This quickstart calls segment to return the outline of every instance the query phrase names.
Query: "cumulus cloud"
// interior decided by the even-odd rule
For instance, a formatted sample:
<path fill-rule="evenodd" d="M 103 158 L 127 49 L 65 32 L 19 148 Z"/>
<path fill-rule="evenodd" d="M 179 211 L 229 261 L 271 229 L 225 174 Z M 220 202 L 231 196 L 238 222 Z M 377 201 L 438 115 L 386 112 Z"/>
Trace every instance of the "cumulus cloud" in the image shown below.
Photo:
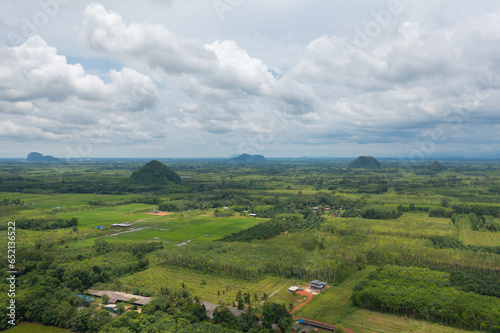
<path fill-rule="evenodd" d="M 283 126 L 270 126 L 269 116 L 279 114 L 276 119 L 285 119 L 290 115 L 302 115 L 313 113 L 319 101 L 313 88 L 295 81 L 287 77 L 275 77 L 263 60 L 253 57 L 233 40 L 218 40 L 207 44 L 177 37 L 164 26 L 145 23 L 125 23 L 119 14 L 108 10 L 98 3 L 87 6 L 85 11 L 83 37 L 92 48 L 125 62 L 143 61 L 150 69 L 160 69 L 166 74 L 157 76 L 158 81 L 164 81 L 169 88 L 162 98 L 164 106 L 161 118 L 173 128 L 181 129 L 186 132 L 204 133 L 209 136 L 217 136 L 226 135 L 233 138 L 285 130 Z M 302 121 L 311 121 L 306 115 Z"/>
<path fill-rule="evenodd" d="M 14 140 L 35 140 L 65 142 L 77 141 L 99 125 L 99 121 L 108 114 L 119 112 L 125 114 L 153 109 L 158 101 L 158 92 L 152 79 L 130 68 L 124 67 L 121 71 L 111 70 L 104 79 L 97 75 L 87 73 L 81 64 L 69 64 L 65 56 L 58 54 L 57 49 L 48 45 L 40 36 L 36 35 L 17 47 L 4 47 L 0 49 L 0 114 L 3 114 L 0 129 L 0 136 Z M 145 130 L 139 126 L 140 122 L 135 118 L 135 128 L 120 128 L 118 121 L 105 129 L 108 134 L 114 133 L 115 138 L 120 136 L 120 132 L 126 132 L 126 136 L 142 140 L 146 137 L 152 139 L 154 135 L 144 135 Z"/>
<path fill-rule="evenodd" d="M 151 79 L 129 68 L 125 68 L 121 71 L 112 70 L 110 74 L 112 83 L 105 83 L 99 76 L 87 74 L 80 64 L 68 64 L 66 57 L 58 54 L 56 49 L 48 45 L 39 35 L 30 38 L 24 43 L 17 47 L 5 47 L 0 50 L 2 61 L 0 65 L 0 100 L 15 102 L 27 102 L 42 99 L 46 99 L 52 102 L 62 102 L 72 97 L 87 101 L 113 102 L 125 96 L 132 100 L 128 103 L 136 110 L 154 105 L 158 93 Z"/>
<path fill-rule="evenodd" d="M 224 89 L 239 89 L 247 93 L 256 95 L 269 94 L 275 79 L 263 61 L 252 57 L 234 41 L 216 41 L 210 44 L 203 44 L 195 40 L 190 40 L 179 38 L 162 25 L 155 25 L 147 23 L 136 23 L 126 24 L 118 13 L 107 11 L 102 4 L 96 3 L 87 7 L 84 14 L 85 20 L 84 38 L 94 49 L 99 50 L 123 60 L 136 57 L 144 59 L 150 67 L 163 69 L 166 73 L 179 75 L 184 74 L 195 74 L 201 80 L 214 87 Z"/>
<path fill-rule="evenodd" d="M 18 47 L 2 48 L 0 52 L 3 60 L 0 66 L 0 99 L 13 101 L 26 101 L 44 98 L 54 101 L 62 101 L 73 95 L 77 95 L 83 99 L 102 99 L 106 93 L 107 88 L 103 81 L 96 76 L 86 75 L 81 65 L 68 65 L 65 56 L 58 55 L 56 49 L 48 46 L 46 42 L 39 36 L 34 36 Z"/>
<path fill-rule="evenodd" d="M 85 53 L 90 57 L 111 57 L 124 68 L 118 70 L 89 69 L 85 64 L 72 64 L 39 36 L 34 36 L 20 47 L 0 48 L 0 113 L 6 117 L 0 135 L 21 138 L 21 132 L 37 127 L 29 135 L 46 140 L 84 140 L 107 145 L 120 144 L 155 147 L 168 136 L 189 150 L 191 146 L 262 151 L 277 147 L 295 152 L 295 147 L 317 145 L 325 152 L 329 146 L 341 147 L 346 155 L 357 147 L 367 154 L 369 149 L 391 153 L 389 149 L 404 149 L 405 145 L 428 140 L 438 131 L 444 131 L 446 139 L 439 143 L 446 150 L 455 143 L 469 147 L 500 141 L 497 129 L 500 118 L 497 108 L 500 99 L 499 30 L 500 5 L 492 1 L 403 1 L 401 11 L 382 17 L 389 9 L 386 2 L 365 2 L 370 8 L 339 20 L 326 13 L 349 12 L 351 6 L 317 1 L 306 6 L 293 0 L 286 4 L 275 3 L 264 16 L 285 21 L 279 32 L 268 27 L 277 25 L 274 19 L 255 27 L 255 18 L 265 2 L 258 0 L 235 8 L 223 23 L 203 26 L 207 33 L 179 27 L 181 20 L 171 20 L 177 10 L 191 9 L 196 5 L 172 1 L 168 8 L 169 20 L 156 13 L 148 20 L 148 13 L 134 14 L 135 6 L 92 3 L 83 11 L 83 26 L 78 28 Z M 210 22 L 209 15 L 193 12 L 191 18 L 202 17 L 204 23 Z"/>
<path fill-rule="evenodd" d="M 180 39 L 162 25 L 155 25 L 146 23 L 142 24 L 133 23 L 128 25 L 124 23 L 120 15 L 114 12 L 108 11 L 99 3 L 94 3 L 87 7 L 84 14 L 85 31 L 83 35 L 93 48 L 109 53 L 119 58 L 128 57 L 143 57 L 153 67 L 160 67 L 169 73 L 198 72 L 210 71 L 216 61 L 215 55 L 198 42 Z"/>
<path fill-rule="evenodd" d="M 499 85 L 494 83 L 500 68 L 493 55 L 499 44 L 492 43 L 488 46 L 478 41 L 491 40 L 492 34 L 500 25 L 490 18 L 495 15 L 476 14 L 473 10 L 469 15 L 459 18 L 465 20 L 460 25 L 450 21 L 430 28 L 429 21 L 419 17 L 405 16 L 406 20 L 396 18 L 376 35 L 370 37 L 361 24 L 354 29 L 352 36 L 322 36 L 312 41 L 306 46 L 304 58 L 288 72 L 291 78 L 306 85 L 317 86 L 316 90 L 325 106 L 320 109 L 321 118 L 343 123 L 343 125 L 352 128 L 351 140 L 361 143 L 370 142 L 385 142 L 388 138 L 394 141 L 393 133 L 402 140 L 412 141 L 426 137 L 431 129 L 441 126 L 451 128 L 453 118 L 446 115 L 459 109 L 470 117 L 458 116 L 461 122 L 471 122 L 492 115 L 491 110 L 498 99 Z M 487 49 L 479 55 L 481 62 L 470 54 L 476 52 L 478 43 Z M 477 131 L 476 140 L 486 142 L 490 139 Z M 317 132 L 329 136 L 329 130 L 321 126 Z M 460 136 L 455 133 L 448 138 L 459 140 Z M 484 29 L 481 20 L 485 20 L 489 29 Z M 478 90 L 486 92 L 485 96 L 478 95 Z M 331 130 L 331 138 L 338 134 Z M 464 136 L 463 141 L 470 140 Z"/>

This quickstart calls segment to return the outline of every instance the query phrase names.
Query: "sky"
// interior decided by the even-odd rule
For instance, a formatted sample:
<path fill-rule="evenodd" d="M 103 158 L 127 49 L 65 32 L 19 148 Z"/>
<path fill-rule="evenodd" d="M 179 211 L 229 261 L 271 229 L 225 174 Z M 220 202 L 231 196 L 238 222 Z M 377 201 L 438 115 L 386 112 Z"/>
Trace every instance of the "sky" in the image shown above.
<path fill-rule="evenodd" d="M 0 8 L 0 158 L 19 158 L 33 151 L 62 158 L 134 157 L 223 157 L 245 153 L 276 157 L 351 157 L 363 155 L 398 158 L 412 161 L 443 156 L 500 156 L 500 2 L 496 0 L 355 0 L 351 1 L 329 0 L 100 0 L 1 0 Z"/>

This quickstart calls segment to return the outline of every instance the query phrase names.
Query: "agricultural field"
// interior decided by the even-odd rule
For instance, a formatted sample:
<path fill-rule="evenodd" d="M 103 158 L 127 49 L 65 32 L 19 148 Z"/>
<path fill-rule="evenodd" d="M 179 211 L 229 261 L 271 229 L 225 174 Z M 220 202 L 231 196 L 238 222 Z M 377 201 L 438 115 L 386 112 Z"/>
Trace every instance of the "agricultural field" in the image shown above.
<path fill-rule="evenodd" d="M 469 245 L 477 246 L 494 247 L 500 247 L 500 233 L 498 232 L 479 231 L 467 230 L 461 230 L 460 233 L 461 238 L 464 244 Z"/>
<path fill-rule="evenodd" d="M 475 332 L 451 327 L 419 320 L 410 319 L 398 316 L 365 310 L 356 310 L 343 320 L 343 327 L 348 327 L 356 333 L 369 333 L 378 332 L 399 333 L 403 332 L 408 333 L 458 333 Z"/>
<path fill-rule="evenodd" d="M 143 184 L 131 181 L 132 173 L 145 167 L 140 161 L 77 163 L 57 169 L 48 165 L 0 164 L 0 230 L 7 233 L 7 221 L 16 221 L 17 265 L 19 284 L 16 298 L 25 320 L 70 329 L 81 332 L 100 331 L 106 332 L 127 322 L 146 320 L 143 316 L 124 312 L 115 320 L 106 312 L 85 304 L 77 296 L 89 288 L 120 291 L 153 297 L 152 307 L 144 306 L 153 321 L 176 325 L 180 315 L 193 325 L 205 325 L 203 313 L 191 300 L 196 299 L 226 306 L 238 306 L 250 314 L 242 319 L 228 319 L 227 325 L 240 332 L 249 332 L 253 318 L 279 313 L 285 326 L 291 323 L 291 309 L 294 316 L 337 325 L 359 332 L 499 332 L 500 318 L 496 315 L 500 294 L 500 164 L 491 162 L 449 163 L 439 172 L 425 166 L 402 170 L 397 161 L 385 161 L 380 169 L 350 169 L 346 160 L 320 160 L 280 160 L 254 165 L 231 165 L 219 160 L 168 160 L 169 172 L 192 176 L 172 183 L 157 184 L 158 170 L 166 167 L 154 162 L 154 176 L 142 175 Z M 311 298 L 306 294 L 290 294 L 287 288 L 297 286 L 307 289 L 310 281 L 316 279 L 328 282 L 328 288 Z M 165 216 L 150 215 L 153 210 L 169 211 Z M 128 223 L 130 227 L 110 227 L 116 223 Z M 0 245 L 6 247 L 9 239 L 3 236 Z M 5 292 L 0 298 L 2 304 L 8 301 Z M 453 318 L 454 310 L 462 314 Z"/>
<path fill-rule="evenodd" d="M 155 294 L 160 292 L 162 288 L 167 288 L 172 289 L 184 287 L 191 295 L 196 296 L 205 301 L 212 302 L 218 304 L 222 303 L 230 305 L 234 302 L 238 291 L 251 294 L 253 303 L 255 294 L 259 297 L 259 303 L 263 294 L 270 295 L 279 290 L 284 292 L 290 286 L 294 285 L 295 281 L 276 277 L 270 277 L 254 282 L 237 279 L 231 279 L 208 275 L 193 271 L 172 267 L 155 267 L 126 277 L 120 280 L 120 289 L 132 293 L 140 292 L 148 294 Z M 100 289 L 104 289 L 117 287 L 113 284 L 96 285 Z M 272 296 L 269 300 L 276 301 L 276 297 Z"/>
<path fill-rule="evenodd" d="M 144 218 L 132 222 L 130 228 L 114 228 L 103 235 L 107 241 L 111 242 L 128 241 L 156 241 L 164 243 L 166 245 L 186 245 L 191 242 L 210 242 L 231 234 L 248 228 L 258 223 L 266 222 L 266 219 L 259 219 L 244 217 L 230 217 L 192 216 L 179 218 L 176 213 L 172 218 L 153 216 L 144 214 Z M 87 239 L 69 243 L 67 245 L 73 247 L 78 247 L 91 246 L 93 243 L 93 239 Z M 129 207 L 121 206 L 122 211 Z M 134 205 L 129 205 L 131 209 L 135 209 Z M 101 223 L 100 225 L 109 225 Z M 129 222 L 131 221 L 120 221 L 123 222 Z M 112 223 L 119 223 L 119 221 Z"/>
<path fill-rule="evenodd" d="M 66 333 L 71 332 L 70 330 L 62 329 L 57 327 L 49 326 L 45 326 L 41 324 L 35 323 L 23 323 L 21 324 L 16 326 L 5 331 L 5 332 L 10 333 Z"/>
<path fill-rule="evenodd" d="M 299 317 L 310 318 L 314 318 L 318 321 L 330 323 L 342 323 L 346 317 L 356 310 L 351 301 L 352 290 L 354 286 L 362 280 L 366 278 L 369 274 L 375 270 L 375 266 L 370 266 L 365 269 L 352 275 L 348 280 L 336 286 L 332 286 L 318 295 L 313 296 L 312 300 L 307 306 L 302 308 L 294 314 Z"/>
<path fill-rule="evenodd" d="M 157 207 L 156 206 L 144 204 L 129 204 L 118 206 L 92 209 L 81 211 L 55 214 L 54 218 L 70 219 L 74 217 L 78 218 L 80 227 L 85 228 L 94 228 L 98 226 L 102 226 L 109 227 L 113 224 L 117 223 L 134 222 L 141 220 L 153 219 L 151 215 L 146 215 Z"/>
<path fill-rule="evenodd" d="M 33 204 L 27 207 L 32 208 L 38 211 L 45 212 L 50 212 L 57 207 L 63 208 L 72 207 L 78 207 L 87 206 L 89 201 L 112 201 L 125 199 L 134 196 L 130 195 L 108 195 L 86 194 L 61 194 L 57 193 L 45 194 L 40 194 L 8 192 L 0 192 L 0 201 L 7 199 L 18 199 L 28 204 Z"/>

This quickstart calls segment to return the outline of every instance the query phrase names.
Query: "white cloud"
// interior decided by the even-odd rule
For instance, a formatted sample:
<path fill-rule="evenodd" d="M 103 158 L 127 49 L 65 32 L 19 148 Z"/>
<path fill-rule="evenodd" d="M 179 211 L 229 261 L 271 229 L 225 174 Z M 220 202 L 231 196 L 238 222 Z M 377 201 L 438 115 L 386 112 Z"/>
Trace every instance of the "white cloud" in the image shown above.
<path fill-rule="evenodd" d="M 30 38 L 23 44 L 17 47 L 6 47 L 1 49 L 2 62 L 0 64 L 0 99 L 13 102 L 25 102 L 44 99 L 54 102 L 63 102 L 72 97 L 87 101 L 100 101 L 112 104 L 125 96 L 131 109 L 136 110 L 154 105 L 157 95 L 156 89 L 151 79 L 131 69 L 125 68 L 121 71 L 110 71 L 112 83 L 106 84 L 99 76 L 87 74 L 80 64 L 68 64 L 65 56 L 59 55 L 54 47 L 50 47 L 39 35 Z"/>
<path fill-rule="evenodd" d="M 93 48 L 113 55 L 119 58 L 138 56 L 145 58 L 151 67 L 160 67 L 169 73 L 198 72 L 208 71 L 215 63 L 215 58 L 212 52 L 207 51 L 202 45 L 195 41 L 185 40 L 180 39 L 162 25 L 132 23 L 128 25 L 124 23 L 120 15 L 114 12 L 108 11 L 100 3 L 94 3 L 86 8 L 84 15 L 85 19 L 85 28 L 84 37 Z"/>
<path fill-rule="evenodd" d="M 253 58 L 233 41 L 216 41 L 210 44 L 203 44 L 195 40 L 180 39 L 165 27 L 161 25 L 131 23 L 127 25 L 119 14 L 106 10 L 103 5 L 96 3 L 87 7 L 85 11 L 85 30 L 83 34 L 86 41 L 95 49 L 106 53 L 125 61 L 131 58 L 140 58 L 145 60 L 150 67 L 163 69 L 166 73 L 178 75 L 185 74 L 194 74 L 208 85 L 227 90 L 238 89 L 254 95 L 269 94 L 275 80 L 265 64 L 259 59 Z"/>
<path fill-rule="evenodd" d="M 500 101 L 499 30 L 500 4 L 490 0 L 474 2 L 457 1 L 405 0 L 403 12 L 394 16 L 375 33 L 368 33 L 364 24 L 377 21 L 372 13 L 387 9 L 387 1 L 357 1 L 351 4 L 316 0 L 306 4 L 295 0 L 275 2 L 269 7 L 261 0 L 241 3 L 220 20 L 210 3 L 201 5 L 190 1 L 172 1 L 164 8 L 157 0 L 153 10 L 149 2 L 138 4 L 113 0 L 102 0 L 102 4 L 86 1 L 64 8 L 64 16 L 55 17 L 40 33 L 45 37 L 34 36 L 18 47 L 0 48 L 0 112 L 3 118 L 0 136 L 12 140 L 37 140 L 77 145 L 90 140 L 96 152 L 99 147 L 154 147 L 182 145 L 174 150 L 179 154 L 208 155 L 247 147 L 256 152 L 289 150 L 292 154 L 307 155 L 312 144 L 322 153 L 335 146 L 346 154 L 357 149 L 365 153 L 370 149 L 391 154 L 391 149 L 404 150 L 406 144 L 429 138 L 436 129 L 445 128 L 448 142 L 439 143 L 443 150 L 457 144 L 471 148 L 472 142 L 483 150 L 490 143 L 499 141 L 498 132 L 492 125 L 500 121 L 497 105 Z M 55 24 L 65 24 L 59 28 L 65 38 L 54 33 Z"/>

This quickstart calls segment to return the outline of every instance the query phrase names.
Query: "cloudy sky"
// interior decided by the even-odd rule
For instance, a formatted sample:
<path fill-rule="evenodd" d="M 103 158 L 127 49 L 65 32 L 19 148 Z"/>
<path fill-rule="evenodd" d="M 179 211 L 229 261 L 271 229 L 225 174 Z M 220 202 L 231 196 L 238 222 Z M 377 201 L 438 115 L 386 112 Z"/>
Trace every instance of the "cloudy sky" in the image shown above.
<path fill-rule="evenodd" d="M 274 157 L 290 156 L 347 157 L 366 155 L 415 159 L 447 155 L 467 156 L 498 155 L 500 146 L 500 3 L 496 0 L 355 0 L 351 1 L 329 0 L 100 0 L 1 0 L 0 8 L 0 157 L 22 157 L 31 151 L 62 157 L 225 157 L 238 153 L 251 153 Z"/>

